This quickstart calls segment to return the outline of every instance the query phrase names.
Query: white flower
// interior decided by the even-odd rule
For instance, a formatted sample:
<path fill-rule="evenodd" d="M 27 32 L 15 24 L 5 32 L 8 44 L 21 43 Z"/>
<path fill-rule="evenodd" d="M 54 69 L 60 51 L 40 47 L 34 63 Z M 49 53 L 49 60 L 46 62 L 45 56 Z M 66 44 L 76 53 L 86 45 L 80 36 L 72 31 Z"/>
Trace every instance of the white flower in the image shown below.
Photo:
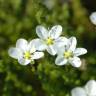
<path fill-rule="evenodd" d="M 95 80 L 92 80 L 88 81 L 88 82 L 84 87 L 80 87 L 74 88 L 71 92 L 72 96 L 96 96 L 96 81 Z"/>
<path fill-rule="evenodd" d="M 40 39 L 37 39 L 37 48 L 40 50 L 47 50 L 48 53 L 52 55 L 55 55 L 57 51 L 58 47 L 62 46 L 66 44 L 67 44 L 67 39 L 64 37 L 60 37 L 60 36 L 62 32 L 62 27 L 59 25 L 55 25 L 57 26 L 54 26 L 50 29 L 52 30 L 48 30 L 42 26 L 37 26 L 36 28 L 36 32 Z"/>
<path fill-rule="evenodd" d="M 90 19 L 93 24 L 96 25 L 96 12 L 94 12 L 90 15 Z"/>
<path fill-rule="evenodd" d="M 9 55 L 14 58 L 19 60 L 18 61 L 18 62 L 23 65 L 26 65 L 30 63 L 36 59 L 38 59 L 44 56 L 44 53 L 42 52 L 37 51 L 35 43 L 35 39 L 29 42 L 29 43 L 24 39 L 19 39 L 18 41 L 17 39 L 16 46 L 17 47 L 13 47 L 8 50 Z"/>
<path fill-rule="evenodd" d="M 54 7 L 56 1 L 54 0 L 44 0 L 43 4 L 50 10 Z"/>
<path fill-rule="evenodd" d="M 55 61 L 56 65 L 64 65 L 68 63 L 72 63 L 70 64 L 75 67 L 80 67 L 81 63 L 81 61 L 79 57 L 77 56 L 82 55 L 88 52 L 87 51 L 87 50 L 83 48 L 76 48 L 77 41 L 75 37 L 72 37 L 68 39 L 68 44 L 60 48 L 57 52 L 58 55 Z"/>

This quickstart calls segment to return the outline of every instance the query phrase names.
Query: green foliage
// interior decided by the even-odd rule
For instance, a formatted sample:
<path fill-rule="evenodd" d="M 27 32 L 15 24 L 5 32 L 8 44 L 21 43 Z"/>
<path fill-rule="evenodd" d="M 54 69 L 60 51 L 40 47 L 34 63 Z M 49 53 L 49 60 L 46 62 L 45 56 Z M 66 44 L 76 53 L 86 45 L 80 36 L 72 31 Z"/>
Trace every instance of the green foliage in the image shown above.
<path fill-rule="evenodd" d="M 71 0 L 71 3 L 66 2 L 60 3 L 59 0 L 55 0 L 52 9 L 48 9 L 44 4 L 44 0 L 0 0 L 0 96 L 53 96 L 70 96 L 70 90 L 76 86 L 81 86 L 85 84 L 88 80 L 92 79 L 96 79 L 96 48 L 95 44 L 96 38 L 95 28 L 90 22 L 88 18 L 88 13 L 85 9 L 81 2 L 78 0 Z M 43 60 L 36 61 L 36 64 L 32 66 L 21 66 L 17 61 L 12 58 L 11 59 L 8 55 L 8 48 L 10 48 L 10 46 L 15 45 L 16 40 L 19 38 L 24 38 L 29 40 L 33 39 L 37 37 L 35 29 L 38 24 L 39 26 L 39 24 L 43 25 L 47 27 L 50 27 L 54 25 L 59 24 L 63 26 L 63 36 L 67 36 L 68 37 L 72 36 L 76 36 L 78 40 L 78 46 L 84 47 L 88 50 L 88 54 L 85 56 L 81 57 L 82 59 L 82 65 L 79 69 L 74 68 L 70 65 L 62 66 L 63 67 L 57 66 L 55 65 L 54 60 L 55 62 L 55 57 L 53 57 L 45 53 L 45 58 L 41 59 Z"/>

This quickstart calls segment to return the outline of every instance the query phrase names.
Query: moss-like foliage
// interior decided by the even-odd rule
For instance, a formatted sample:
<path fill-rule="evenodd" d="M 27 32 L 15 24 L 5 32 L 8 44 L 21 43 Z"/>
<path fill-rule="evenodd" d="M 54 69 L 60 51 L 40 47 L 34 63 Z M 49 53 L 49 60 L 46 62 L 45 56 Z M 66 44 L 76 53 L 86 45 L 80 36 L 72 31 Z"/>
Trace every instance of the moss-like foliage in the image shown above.
<path fill-rule="evenodd" d="M 96 29 L 91 23 L 89 19 L 88 13 L 87 11 L 79 0 L 49 0 L 55 3 L 50 6 L 46 5 L 47 0 L 0 0 L 0 96 L 71 96 L 70 92 L 71 92 L 72 88 L 85 85 L 86 82 L 91 79 L 96 79 Z M 75 68 L 70 65 L 62 66 L 56 66 L 54 62 L 55 61 L 55 57 L 50 56 L 46 51 L 45 53 L 45 57 L 35 62 L 35 65 L 31 66 L 23 66 L 18 63 L 18 61 L 8 56 L 8 50 L 11 46 L 15 45 L 17 39 L 22 38 L 29 40 L 36 38 L 37 38 L 36 31 L 36 29 L 35 31 L 37 25 L 42 25 L 48 28 L 52 27 L 53 26 L 57 24 L 59 24 L 63 26 L 63 34 L 61 35 L 68 37 L 72 36 L 76 36 L 76 37 L 78 41 L 78 47 L 83 47 L 87 49 L 88 50 L 88 54 L 83 56 L 81 56 L 82 62 L 82 66 L 79 68 Z"/>

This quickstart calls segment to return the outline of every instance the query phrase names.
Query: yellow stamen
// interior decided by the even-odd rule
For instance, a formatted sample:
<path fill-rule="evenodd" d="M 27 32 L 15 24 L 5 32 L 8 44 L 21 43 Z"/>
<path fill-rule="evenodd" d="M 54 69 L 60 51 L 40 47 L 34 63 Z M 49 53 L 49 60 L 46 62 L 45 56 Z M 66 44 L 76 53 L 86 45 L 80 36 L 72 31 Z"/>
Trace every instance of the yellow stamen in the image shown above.
<path fill-rule="evenodd" d="M 70 51 L 65 51 L 64 53 L 64 57 L 67 58 L 69 58 L 73 56 L 72 52 Z"/>
<path fill-rule="evenodd" d="M 24 58 L 26 59 L 30 59 L 31 57 L 31 55 L 29 51 L 27 51 L 26 53 L 25 51 Z"/>
<path fill-rule="evenodd" d="M 54 41 L 50 36 L 46 41 L 47 45 L 51 45 L 55 42 Z"/>

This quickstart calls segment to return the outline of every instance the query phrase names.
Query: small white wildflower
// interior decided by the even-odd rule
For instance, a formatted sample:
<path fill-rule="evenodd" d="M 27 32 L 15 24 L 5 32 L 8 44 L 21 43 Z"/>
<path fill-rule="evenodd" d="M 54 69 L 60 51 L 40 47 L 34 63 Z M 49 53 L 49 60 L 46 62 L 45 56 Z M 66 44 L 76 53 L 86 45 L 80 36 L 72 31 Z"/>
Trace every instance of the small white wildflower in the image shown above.
<path fill-rule="evenodd" d="M 89 80 L 85 86 L 83 87 L 79 87 L 75 88 L 71 91 L 71 95 L 74 96 L 96 96 L 96 81 L 94 80 Z"/>
<path fill-rule="evenodd" d="M 17 61 L 22 65 L 26 65 L 32 62 L 36 59 L 38 59 L 44 56 L 44 53 L 42 52 L 37 52 L 37 50 L 35 46 L 35 39 L 29 42 L 29 43 L 24 39 L 18 39 L 16 43 L 16 47 L 13 47 L 8 50 L 9 55 L 14 58 L 19 60 Z"/>
<path fill-rule="evenodd" d="M 64 45 L 67 44 L 67 38 L 63 37 L 60 37 L 60 36 L 62 32 L 62 27 L 59 25 L 55 25 L 57 26 L 54 26 L 50 29 L 52 30 L 48 30 L 42 26 L 38 26 L 37 25 L 36 32 L 40 39 L 37 39 L 37 46 L 39 50 L 47 50 L 48 53 L 52 55 L 55 55 L 57 51 L 58 47 L 59 45 L 59 47 Z"/>
<path fill-rule="evenodd" d="M 94 12 L 90 15 L 90 19 L 93 24 L 96 25 L 96 12 Z"/>
<path fill-rule="evenodd" d="M 60 48 L 57 52 L 58 55 L 55 61 L 56 65 L 64 65 L 68 63 L 72 63 L 70 64 L 75 67 L 80 67 L 81 65 L 81 61 L 79 57 L 77 56 L 82 55 L 88 52 L 87 51 L 85 48 L 76 48 L 77 41 L 75 37 L 72 37 L 68 39 L 68 44 Z"/>
<path fill-rule="evenodd" d="M 54 7 L 56 1 L 54 0 L 44 0 L 43 4 L 50 10 Z"/>

